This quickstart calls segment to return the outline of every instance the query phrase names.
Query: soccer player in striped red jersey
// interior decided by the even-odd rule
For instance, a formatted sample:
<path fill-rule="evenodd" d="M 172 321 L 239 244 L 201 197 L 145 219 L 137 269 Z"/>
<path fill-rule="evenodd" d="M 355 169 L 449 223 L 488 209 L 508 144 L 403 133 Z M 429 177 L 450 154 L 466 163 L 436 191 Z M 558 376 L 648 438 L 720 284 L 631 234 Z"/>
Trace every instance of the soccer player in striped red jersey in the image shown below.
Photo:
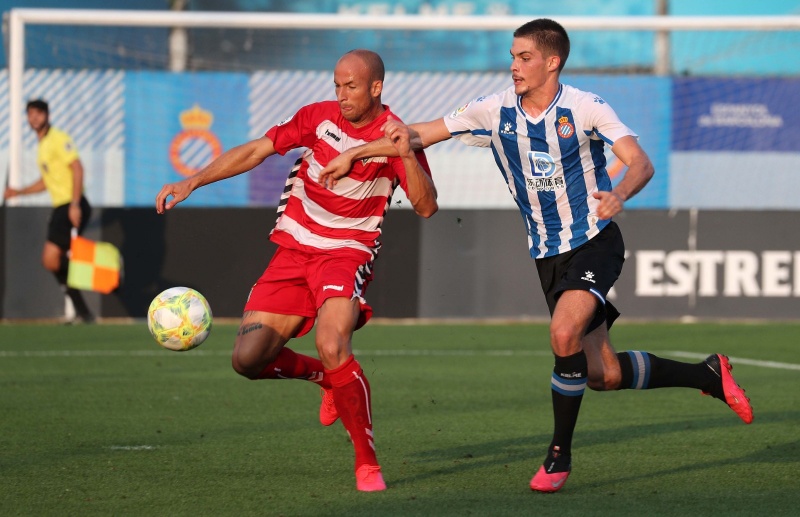
<path fill-rule="evenodd" d="M 348 177 L 329 190 L 319 183 L 319 172 L 330 160 L 346 150 L 385 136 L 383 125 L 396 118 L 381 101 L 385 67 L 378 53 L 362 49 L 349 52 L 338 60 L 333 74 L 337 100 L 310 104 L 300 109 L 295 115 L 267 131 L 266 136 L 231 149 L 189 179 L 163 186 L 156 199 L 157 212 L 163 213 L 182 201 L 196 188 L 252 170 L 271 155 L 302 147 L 307 149 L 290 174 L 280 202 L 278 220 L 269 238 L 279 246 L 263 275 L 256 281 L 245 305 L 243 318 L 235 342 L 232 363 L 238 373 L 250 379 L 305 379 L 322 387 L 321 424 L 330 425 L 340 418 L 354 446 L 357 490 L 378 491 L 386 488 L 376 455 L 373 434 L 370 387 L 364 372 L 352 354 L 351 335 L 371 318 L 372 310 L 364 298 L 380 243 L 381 225 L 397 185 L 403 189 L 417 214 L 427 218 L 437 212 L 436 192 L 424 154 L 411 149 L 408 131 L 392 138 L 394 158 L 377 157 L 354 163 Z M 318 359 L 296 353 L 285 347 L 289 339 L 307 334 L 315 324 Z"/>
<path fill-rule="evenodd" d="M 645 389 L 672 387 L 696 388 L 725 402 L 748 425 L 754 418 L 749 400 L 730 374 L 731 367 L 726 357 L 717 353 L 696 364 L 674 361 L 639 351 L 615 352 L 608 331 L 620 312 L 605 298 L 621 272 L 625 251 L 621 233 L 612 217 L 622 211 L 624 202 L 644 187 L 655 171 L 633 133 L 600 96 L 560 83 L 560 75 L 569 54 L 569 38 L 563 27 L 551 20 L 537 18 L 514 31 L 510 68 L 513 85 L 501 92 L 479 97 L 443 118 L 411 126 L 412 141 L 419 149 L 454 137 L 469 145 L 490 148 L 523 218 L 530 250 L 551 315 L 550 335 L 555 364 L 550 380 L 555 432 L 543 464 L 530 481 L 531 490 L 554 493 L 562 488 L 571 471 L 572 439 L 585 387 L 596 390 Z M 321 173 L 323 185 L 342 181 L 351 161 L 393 152 L 392 139 L 396 132 L 403 137 L 409 129 L 397 121 L 389 121 L 384 129 L 388 138 L 353 149 L 332 160 Z M 606 144 L 629 169 L 615 187 L 608 176 L 603 149 Z"/>

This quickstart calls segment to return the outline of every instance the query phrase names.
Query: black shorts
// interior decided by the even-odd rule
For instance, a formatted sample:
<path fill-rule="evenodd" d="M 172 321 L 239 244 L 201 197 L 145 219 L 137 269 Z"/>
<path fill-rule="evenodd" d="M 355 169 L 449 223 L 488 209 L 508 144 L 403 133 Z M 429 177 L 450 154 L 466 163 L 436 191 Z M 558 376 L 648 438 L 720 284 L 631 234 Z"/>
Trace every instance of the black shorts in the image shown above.
<path fill-rule="evenodd" d="M 612 221 L 597 235 L 586 243 L 577 248 L 555 256 L 536 260 L 536 266 L 551 316 L 554 312 L 557 300 L 565 290 L 581 290 L 588 291 L 595 295 L 600 302 L 596 313 L 586 330 L 587 334 L 605 322 L 609 329 L 620 314 L 614 306 L 606 300 L 608 293 L 620 275 L 624 259 L 625 247 L 619 227 Z"/>
<path fill-rule="evenodd" d="M 55 244 L 64 251 L 69 250 L 70 246 L 72 224 L 69 218 L 69 204 L 64 204 L 54 208 L 52 212 L 48 226 L 47 240 Z M 91 215 L 91 207 L 85 197 L 82 196 L 80 202 L 81 214 L 81 223 L 78 229 L 79 235 L 83 231 Z"/>

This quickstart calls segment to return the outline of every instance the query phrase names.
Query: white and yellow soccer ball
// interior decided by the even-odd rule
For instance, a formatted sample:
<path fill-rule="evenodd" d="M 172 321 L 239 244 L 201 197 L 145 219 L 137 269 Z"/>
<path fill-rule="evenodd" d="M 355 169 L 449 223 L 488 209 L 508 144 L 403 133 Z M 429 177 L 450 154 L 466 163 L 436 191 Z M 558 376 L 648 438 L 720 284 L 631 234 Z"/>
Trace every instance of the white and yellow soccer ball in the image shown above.
<path fill-rule="evenodd" d="M 208 336 L 212 327 L 212 313 L 209 305 L 204 296 L 194 289 L 183 287 L 172 287 L 162 292 L 154 298 L 149 307 L 147 319 L 149 331 L 160 346 L 175 351 L 183 351 L 190 350 L 200 345 Z"/>

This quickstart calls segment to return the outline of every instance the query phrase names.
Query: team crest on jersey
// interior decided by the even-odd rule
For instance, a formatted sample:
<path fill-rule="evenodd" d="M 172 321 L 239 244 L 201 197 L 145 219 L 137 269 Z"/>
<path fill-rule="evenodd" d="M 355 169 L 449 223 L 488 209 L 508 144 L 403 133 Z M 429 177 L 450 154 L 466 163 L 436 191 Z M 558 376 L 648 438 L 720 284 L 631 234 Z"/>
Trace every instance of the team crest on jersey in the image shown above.
<path fill-rule="evenodd" d="M 575 132 L 574 126 L 570 123 L 568 117 L 563 116 L 558 119 L 559 125 L 557 129 L 558 136 L 565 139 L 569 138 L 573 136 Z"/>
<path fill-rule="evenodd" d="M 455 118 L 457 117 L 465 111 L 472 104 L 472 100 L 466 104 L 456 109 L 450 116 L 450 118 Z"/>
<path fill-rule="evenodd" d="M 381 164 L 388 163 L 388 158 L 386 157 L 369 157 L 371 158 L 367 158 L 361 159 L 361 163 L 363 167 L 365 167 L 371 163 L 376 163 Z"/>

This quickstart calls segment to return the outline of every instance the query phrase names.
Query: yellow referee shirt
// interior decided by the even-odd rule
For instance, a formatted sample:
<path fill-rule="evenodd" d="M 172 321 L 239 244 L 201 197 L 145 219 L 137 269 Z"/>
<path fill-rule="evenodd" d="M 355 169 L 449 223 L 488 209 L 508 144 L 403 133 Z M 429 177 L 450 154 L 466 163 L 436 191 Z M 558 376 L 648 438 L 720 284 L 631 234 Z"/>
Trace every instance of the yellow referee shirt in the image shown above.
<path fill-rule="evenodd" d="M 66 133 L 56 128 L 51 126 L 45 136 L 39 141 L 37 162 L 45 185 L 51 196 L 54 207 L 71 203 L 73 192 L 73 172 L 69 164 L 79 159 L 78 151 L 71 137 Z"/>

